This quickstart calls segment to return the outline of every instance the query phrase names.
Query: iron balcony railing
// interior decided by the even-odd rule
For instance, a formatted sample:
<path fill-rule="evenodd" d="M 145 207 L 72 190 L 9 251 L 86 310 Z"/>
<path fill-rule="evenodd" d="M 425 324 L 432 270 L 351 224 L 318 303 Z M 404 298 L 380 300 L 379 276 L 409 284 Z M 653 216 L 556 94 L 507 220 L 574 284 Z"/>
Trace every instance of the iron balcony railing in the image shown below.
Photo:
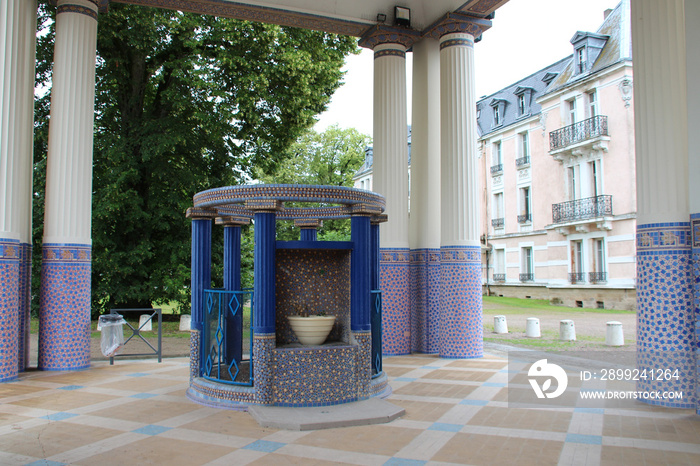
<path fill-rule="evenodd" d="M 608 129 L 607 116 L 599 115 L 550 132 L 550 151 L 561 149 L 573 144 L 600 136 L 608 136 Z"/>
<path fill-rule="evenodd" d="M 607 282 L 607 272 L 589 272 L 589 281 L 592 283 L 603 283 Z"/>
<path fill-rule="evenodd" d="M 529 156 L 525 156 L 516 159 L 516 166 L 517 168 L 521 168 L 529 165 L 530 163 L 530 158 Z"/>
<path fill-rule="evenodd" d="M 522 215 L 518 215 L 517 220 L 519 224 L 528 223 L 532 221 L 532 215 L 530 214 L 526 214 Z"/>
<path fill-rule="evenodd" d="M 612 200 L 612 195 L 601 195 L 598 196 L 570 201 L 552 205 L 553 224 L 581 220 L 613 215 Z"/>
<path fill-rule="evenodd" d="M 522 282 L 534 281 L 534 273 L 520 273 L 519 276 L 519 280 Z"/>
<path fill-rule="evenodd" d="M 491 166 L 490 170 L 492 175 L 496 175 L 502 173 L 503 171 L 503 164 L 499 164 Z"/>
<path fill-rule="evenodd" d="M 491 220 L 491 223 L 493 228 L 503 228 L 504 226 L 504 218 L 495 218 Z"/>
<path fill-rule="evenodd" d="M 585 273 L 581 272 L 577 272 L 573 273 L 569 273 L 569 279 L 570 283 L 574 284 L 579 283 L 584 283 L 585 281 Z"/>
<path fill-rule="evenodd" d="M 494 273 L 493 278 L 494 281 L 497 282 L 505 282 L 506 280 L 506 274 L 504 273 Z"/>

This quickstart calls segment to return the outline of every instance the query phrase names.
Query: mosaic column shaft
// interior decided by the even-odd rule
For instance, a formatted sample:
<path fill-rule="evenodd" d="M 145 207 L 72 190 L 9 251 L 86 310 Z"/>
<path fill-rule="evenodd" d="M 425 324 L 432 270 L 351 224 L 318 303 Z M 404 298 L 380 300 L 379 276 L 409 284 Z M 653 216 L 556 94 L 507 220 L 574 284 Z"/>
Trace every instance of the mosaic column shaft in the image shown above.
<path fill-rule="evenodd" d="M 224 288 L 228 291 L 241 291 L 241 227 L 234 225 L 226 225 L 224 228 Z M 242 357 L 243 319 L 243 308 L 242 305 L 234 316 L 229 309 L 226 314 L 226 361 L 241 361 Z M 244 297 L 239 295 L 240 301 L 234 301 L 242 303 Z"/>
<path fill-rule="evenodd" d="M 412 351 L 438 353 L 439 304 L 440 196 L 440 55 L 439 42 L 431 37 L 427 37 L 413 45 L 413 101 L 411 147 L 411 214 L 409 220 L 411 308 L 411 319 Z"/>
<path fill-rule="evenodd" d="M 39 368 L 47 370 L 68 370 L 88 367 L 90 362 L 91 219 L 92 165 L 97 21 L 97 7 L 93 2 L 84 0 L 59 0 L 57 8 L 52 95 L 47 163 L 43 249 L 39 346 Z"/>
<path fill-rule="evenodd" d="M 351 328 L 352 332 L 370 332 L 370 284 L 371 280 L 370 273 L 370 248 L 371 244 L 370 217 L 359 215 L 351 217 L 351 227 L 353 246 L 351 254 Z"/>
<path fill-rule="evenodd" d="M 640 0 L 631 3 L 632 37 L 635 57 L 634 64 L 635 134 L 637 185 L 637 360 L 640 369 L 680 370 L 678 379 L 639 381 L 638 388 L 644 391 L 682 391 L 685 398 L 678 400 L 655 400 L 654 404 L 698 409 L 697 360 L 697 294 L 693 303 L 693 252 L 699 252 L 700 212 L 691 210 L 690 185 L 697 184 L 698 172 L 689 171 L 689 165 L 698 161 L 697 147 L 689 148 L 689 115 L 688 97 L 697 96 L 698 51 L 694 41 L 686 43 L 686 32 L 691 34 L 699 26 L 696 14 L 700 11 L 695 2 L 680 0 Z M 696 109 L 690 109 L 695 114 L 694 125 L 699 123 Z M 673 70 L 669 73 L 659 73 L 658 70 Z M 689 95 L 688 86 L 694 88 Z"/>
<path fill-rule="evenodd" d="M 374 47 L 374 87 L 373 148 L 374 152 L 373 189 L 386 198 L 386 210 L 389 220 L 381 229 L 380 285 L 383 292 L 383 341 L 386 354 L 410 354 L 410 337 L 408 210 L 408 169 L 406 79 L 405 46 L 397 43 L 382 43 Z"/>
<path fill-rule="evenodd" d="M 6 0 L 0 6 L 0 101 L 0 294 L 6 297 L 0 304 L 0 372 L 0 380 L 10 380 L 26 368 L 29 357 L 29 332 L 32 230 L 31 225 L 32 183 L 35 38 L 37 8 L 36 1 Z"/>
<path fill-rule="evenodd" d="M 212 223 L 210 217 L 201 218 L 194 217 L 192 221 L 191 268 L 191 312 L 192 348 L 195 358 L 191 358 L 191 366 L 197 363 L 196 377 L 200 375 L 198 370 L 205 366 L 203 359 L 206 353 L 201 347 L 204 328 L 204 321 L 205 305 L 204 290 L 211 287 L 211 243 Z"/>
<path fill-rule="evenodd" d="M 303 241 L 317 241 L 317 230 L 314 228 L 302 228 L 300 234 L 300 240 Z"/>
<path fill-rule="evenodd" d="M 479 232 L 479 183 L 476 144 L 477 135 L 476 128 L 473 51 L 473 36 L 465 33 L 449 33 L 441 36 L 440 42 L 441 174 L 441 253 L 440 276 L 440 331 L 439 352 L 441 357 L 481 357 L 483 353 L 481 267 Z"/>

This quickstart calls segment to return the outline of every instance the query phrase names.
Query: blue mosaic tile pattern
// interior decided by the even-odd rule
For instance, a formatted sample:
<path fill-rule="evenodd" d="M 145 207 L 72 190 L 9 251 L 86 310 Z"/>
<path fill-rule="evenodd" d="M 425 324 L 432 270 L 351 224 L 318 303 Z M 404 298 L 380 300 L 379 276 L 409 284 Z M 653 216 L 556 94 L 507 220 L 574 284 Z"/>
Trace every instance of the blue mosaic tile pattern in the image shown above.
<path fill-rule="evenodd" d="M 18 241 L 6 239 L 0 239 L 0 382 L 15 379 L 18 374 L 18 364 L 19 300 L 20 246 Z"/>
<path fill-rule="evenodd" d="M 482 288 L 481 283 L 481 255 L 479 246 L 447 246 L 441 248 L 440 285 L 440 356 L 448 358 L 474 358 L 483 356 Z"/>
<path fill-rule="evenodd" d="M 336 321 L 326 341 L 349 341 L 350 327 L 350 250 L 292 250 L 278 249 L 276 253 L 276 324 L 277 346 L 298 342 L 287 318 L 288 315 L 297 315 L 308 308 L 312 315 L 324 310 L 327 315 L 336 315 Z"/>
<path fill-rule="evenodd" d="M 700 213 L 690 215 L 691 224 L 692 246 L 693 280 L 693 311 L 695 318 L 695 341 L 694 352 L 695 356 L 696 392 L 696 412 L 700 415 Z"/>
<path fill-rule="evenodd" d="M 637 225 L 637 362 L 640 369 L 679 369 L 679 380 L 640 380 L 637 386 L 640 391 L 683 391 L 685 399 L 675 401 L 656 401 L 649 403 L 680 408 L 695 408 L 697 403 L 696 362 L 693 353 L 695 347 L 696 319 L 693 307 L 693 288 L 691 242 L 691 230 L 689 222 Z"/>
<path fill-rule="evenodd" d="M 32 254 L 32 245 L 25 243 L 21 243 L 19 249 L 20 254 L 18 287 L 19 299 L 18 346 L 18 371 L 23 371 L 27 368 L 29 361 L 29 331 L 31 307 L 31 276 Z"/>
<path fill-rule="evenodd" d="M 439 312 L 440 274 L 440 249 L 416 249 L 410 251 L 410 272 L 411 332 L 412 351 L 432 354 L 439 352 Z"/>
<path fill-rule="evenodd" d="M 388 249 L 381 248 L 380 253 L 380 287 L 382 293 L 383 352 L 384 356 L 410 354 L 411 350 L 411 323 L 409 297 L 410 288 L 409 277 L 409 252 L 408 248 Z"/>
<path fill-rule="evenodd" d="M 44 370 L 71 370 L 87 368 L 90 364 L 90 309 L 91 287 L 91 249 L 90 245 L 65 244 L 45 244 L 42 251 L 43 259 L 41 272 L 39 350 L 38 367 Z"/>
<path fill-rule="evenodd" d="M 360 399 L 364 399 L 372 395 L 370 386 L 372 378 L 371 349 L 371 332 L 355 332 L 352 337 L 357 344 L 356 359 L 356 367 L 353 379 L 357 389 L 356 396 Z"/>
<path fill-rule="evenodd" d="M 241 386 L 237 386 L 214 382 L 201 378 L 195 378 L 190 383 L 190 387 L 186 393 L 187 398 L 197 403 L 214 408 L 222 408 L 240 410 L 245 410 L 247 405 L 255 403 L 255 390 L 253 387 Z"/>
<path fill-rule="evenodd" d="M 273 332 L 272 334 L 255 334 L 253 338 L 253 365 L 255 392 L 255 402 L 261 404 L 270 404 L 274 402 L 273 391 L 274 369 L 273 365 L 276 336 Z"/>
<path fill-rule="evenodd" d="M 274 404 L 280 406 L 322 406 L 358 400 L 358 392 L 356 371 L 358 346 L 327 346 L 275 349 L 273 353 L 273 385 L 272 389 Z M 256 378 L 257 389 L 260 383 Z"/>
<path fill-rule="evenodd" d="M 200 376 L 200 359 L 201 337 L 201 332 L 195 329 L 191 329 L 190 338 L 190 384 L 195 378 Z"/>

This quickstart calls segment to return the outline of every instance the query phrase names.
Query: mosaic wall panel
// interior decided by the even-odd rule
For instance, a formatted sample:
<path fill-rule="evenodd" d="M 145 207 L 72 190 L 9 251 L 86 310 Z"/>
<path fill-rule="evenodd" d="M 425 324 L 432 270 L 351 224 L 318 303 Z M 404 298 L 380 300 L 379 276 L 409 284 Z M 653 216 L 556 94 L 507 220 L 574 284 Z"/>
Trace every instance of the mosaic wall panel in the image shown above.
<path fill-rule="evenodd" d="M 695 318 L 695 346 L 694 348 L 696 356 L 695 364 L 696 382 L 696 412 L 700 415 L 700 212 L 690 216 L 691 224 L 692 246 L 693 278 L 693 311 Z"/>
<path fill-rule="evenodd" d="M 274 366 L 275 334 L 256 334 L 253 338 L 253 368 L 255 392 L 255 403 L 262 404 L 269 404 L 273 403 L 273 378 Z"/>
<path fill-rule="evenodd" d="M 370 394 L 370 382 L 372 378 L 371 349 L 372 342 L 370 332 L 363 333 L 353 333 L 353 337 L 358 346 L 356 352 L 356 369 L 353 376 L 353 382 L 356 387 L 356 395 L 358 399 L 366 399 Z"/>
<path fill-rule="evenodd" d="M 300 407 L 307 406 L 322 406 L 358 400 L 356 380 L 358 346 L 325 346 L 313 348 L 287 348 L 274 350 L 274 368 L 273 399 L 275 405 Z M 258 379 L 255 386 L 259 388 Z"/>
<path fill-rule="evenodd" d="M 413 352 L 434 353 L 439 352 L 439 331 L 440 249 L 417 249 L 410 252 L 410 284 L 411 326 L 411 346 Z"/>
<path fill-rule="evenodd" d="M 91 247 L 87 245 L 59 244 L 46 244 L 42 251 L 43 258 L 41 275 L 42 279 L 40 295 L 41 308 L 39 317 L 40 321 L 39 342 L 39 368 L 45 370 L 69 370 L 87 368 L 90 363 L 90 323 Z"/>
<path fill-rule="evenodd" d="M 0 382 L 16 379 L 18 372 L 18 353 L 19 307 L 20 246 L 18 241 L 4 239 L 0 239 Z"/>
<path fill-rule="evenodd" d="M 201 337 L 201 332 L 193 328 L 190 332 L 190 383 L 192 383 L 193 379 L 200 376 L 200 365 Z"/>
<path fill-rule="evenodd" d="M 690 408 L 696 408 L 697 398 L 695 348 L 696 319 L 693 307 L 693 286 L 690 223 L 681 222 L 637 225 L 637 361 L 640 369 L 665 368 L 679 368 L 680 378 L 660 381 L 652 380 L 640 381 L 637 387 L 641 390 L 671 390 L 684 392 L 685 400 L 653 403 L 668 406 Z"/>
<path fill-rule="evenodd" d="M 481 255 L 479 246 L 454 246 L 441 248 L 440 283 L 440 356 L 451 358 L 474 358 L 483 356 L 482 288 L 481 283 Z"/>
<path fill-rule="evenodd" d="M 298 342 L 286 316 L 297 315 L 308 308 L 309 314 L 316 314 L 320 311 L 336 316 L 336 321 L 327 340 L 348 342 L 350 334 L 350 250 L 298 250 L 278 249 L 276 255 L 276 322 L 277 346 Z"/>
<path fill-rule="evenodd" d="M 203 405 L 215 408 L 223 408 L 230 409 L 245 410 L 248 404 L 255 403 L 255 396 L 256 390 L 251 387 L 235 386 L 212 382 L 202 378 L 197 378 L 192 380 L 190 386 L 185 395 L 191 400 Z"/>
<path fill-rule="evenodd" d="M 380 251 L 380 287 L 382 291 L 382 312 L 383 352 L 385 356 L 407 354 L 411 352 L 410 280 L 409 261 L 409 250 L 401 248 L 397 249 L 382 249 Z"/>
<path fill-rule="evenodd" d="M 20 243 L 19 277 L 18 286 L 19 294 L 18 349 L 18 367 L 19 371 L 23 371 L 27 368 L 29 361 L 29 332 L 31 308 L 31 276 L 32 254 L 32 247 L 30 244 Z"/>

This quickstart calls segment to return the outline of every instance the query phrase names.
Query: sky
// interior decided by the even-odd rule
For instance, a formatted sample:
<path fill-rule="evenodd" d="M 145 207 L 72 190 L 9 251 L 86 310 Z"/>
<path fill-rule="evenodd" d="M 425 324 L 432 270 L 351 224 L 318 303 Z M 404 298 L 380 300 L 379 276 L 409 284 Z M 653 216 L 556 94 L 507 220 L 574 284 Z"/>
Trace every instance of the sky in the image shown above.
<path fill-rule="evenodd" d="M 604 10 L 615 8 L 620 0 L 511 0 L 497 10 L 491 28 L 484 33 L 481 41 L 475 44 L 475 83 L 477 96 L 487 96 L 571 54 L 573 50 L 570 40 L 578 30 L 595 32 L 602 23 Z M 344 83 L 335 93 L 327 111 L 321 114 L 315 127 L 316 131 L 322 131 L 335 123 L 342 128 L 355 128 L 364 134 L 372 135 L 373 75 L 373 52 L 363 48 L 361 54 L 348 57 L 346 62 Z M 407 53 L 407 90 L 410 96 L 411 85 L 412 53 Z M 407 97 L 408 123 L 411 119 L 411 99 Z"/>

